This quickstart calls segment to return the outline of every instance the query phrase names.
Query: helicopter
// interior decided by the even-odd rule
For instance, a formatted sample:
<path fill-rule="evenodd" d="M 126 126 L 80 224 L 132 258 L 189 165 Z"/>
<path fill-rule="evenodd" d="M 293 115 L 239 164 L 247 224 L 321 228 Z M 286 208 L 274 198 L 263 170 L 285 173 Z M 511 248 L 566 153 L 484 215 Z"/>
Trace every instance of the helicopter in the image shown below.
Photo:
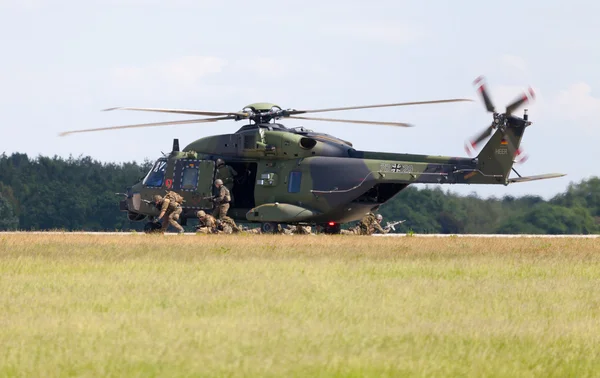
<path fill-rule="evenodd" d="M 484 78 L 480 76 L 475 83 L 487 111 L 492 114 L 492 123 L 465 145 L 468 153 L 488 139 L 476 157 L 454 157 L 356 150 L 351 142 L 303 127 L 288 128 L 277 120 L 288 119 L 411 127 L 409 123 L 354 120 L 305 116 L 309 114 L 350 110 L 474 101 L 464 98 L 305 110 L 285 109 L 273 103 L 254 103 L 234 112 L 124 107 L 105 109 L 143 111 L 192 115 L 211 117 L 205 118 L 79 130 L 63 132 L 61 136 L 83 132 L 226 121 L 250 121 L 233 133 L 209 136 L 193 141 L 181 150 L 178 139 L 174 139 L 171 151 L 158 159 L 143 179 L 127 189 L 118 205 L 131 222 L 148 220 L 143 230 L 153 232 L 161 226 L 156 220 L 160 211 L 152 202 L 154 195 L 163 195 L 168 191 L 175 191 L 184 198 L 180 223 L 186 226 L 188 219 L 195 219 L 198 210 L 211 211 L 213 207 L 214 182 L 218 172 L 217 161 L 223 162 L 237 173 L 231 187 L 232 201 L 227 215 L 241 223 L 260 223 L 263 233 L 275 232 L 278 224 L 315 225 L 324 233 L 339 234 L 342 224 L 360 219 L 367 213 L 377 209 L 411 184 L 494 184 L 501 185 L 561 177 L 566 174 L 556 173 L 522 177 L 513 167 L 521 153 L 520 145 L 525 129 L 532 124 L 525 109 L 522 117 L 515 116 L 515 111 L 536 96 L 531 87 L 500 112 L 496 110 L 487 91 Z M 509 177 L 512 170 L 518 177 Z"/>

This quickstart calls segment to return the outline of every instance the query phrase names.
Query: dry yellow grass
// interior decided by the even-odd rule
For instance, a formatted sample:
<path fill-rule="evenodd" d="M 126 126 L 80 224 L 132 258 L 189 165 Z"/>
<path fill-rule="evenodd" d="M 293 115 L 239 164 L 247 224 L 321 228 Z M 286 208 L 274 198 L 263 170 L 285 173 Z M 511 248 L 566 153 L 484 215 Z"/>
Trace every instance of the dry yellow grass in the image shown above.
<path fill-rule="evenodd" d="M 474 376 L 539 377 L 596 376 L 600 370 L 600 243 L 593 239 L 376 238 L 341 236 L 173 236 L 0 235 L 0 376 L 9 376 L 399 376 Z"/>

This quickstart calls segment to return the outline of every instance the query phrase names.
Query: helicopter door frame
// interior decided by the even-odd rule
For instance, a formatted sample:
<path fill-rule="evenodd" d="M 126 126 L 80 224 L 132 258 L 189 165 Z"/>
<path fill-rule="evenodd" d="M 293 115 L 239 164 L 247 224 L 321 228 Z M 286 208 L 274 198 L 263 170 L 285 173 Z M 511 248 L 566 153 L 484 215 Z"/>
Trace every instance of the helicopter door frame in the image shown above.
<path fill-rule="evenodd" d="M 181 193 L 185 200 L 183 207 L 194 209 L 212 209 L 213 203 L 211 199 L 215 173 L 216 166 L 214 160 L 184 159 L 178 159 L 175 163 L 173 175 L 173 189 Z"/>

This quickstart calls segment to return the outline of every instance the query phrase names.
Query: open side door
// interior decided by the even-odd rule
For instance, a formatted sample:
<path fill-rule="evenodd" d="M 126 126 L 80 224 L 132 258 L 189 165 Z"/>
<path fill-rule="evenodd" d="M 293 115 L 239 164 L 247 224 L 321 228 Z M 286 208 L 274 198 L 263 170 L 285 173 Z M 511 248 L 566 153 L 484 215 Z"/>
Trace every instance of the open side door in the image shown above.
<path fill-rule="evenodd" d="M 211 160 L 181 159 L 176 162 L 173 179 L 173 188 L 185 198 L 184 208 L 201 209 L 212 209 L 213 205 L 212 200 L 208 197 L 212 196 L 212 191 L 215 172 L 215 162 Z"/>

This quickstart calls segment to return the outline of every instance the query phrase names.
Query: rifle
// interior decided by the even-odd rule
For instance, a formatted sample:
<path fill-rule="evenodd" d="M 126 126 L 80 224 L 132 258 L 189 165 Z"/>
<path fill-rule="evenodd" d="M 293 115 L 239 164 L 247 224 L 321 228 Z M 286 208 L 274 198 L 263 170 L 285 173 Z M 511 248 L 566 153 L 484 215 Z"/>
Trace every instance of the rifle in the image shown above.
<path fill-rule="evenodd" d="M 402 221 L 388 222 L 387 223 L 385 227 L 383 228 L 387 230 L 391 229 L 395 231 L 395 226 L 397 225 L 405 222 L 405 220 L 400 220 Z"/>

